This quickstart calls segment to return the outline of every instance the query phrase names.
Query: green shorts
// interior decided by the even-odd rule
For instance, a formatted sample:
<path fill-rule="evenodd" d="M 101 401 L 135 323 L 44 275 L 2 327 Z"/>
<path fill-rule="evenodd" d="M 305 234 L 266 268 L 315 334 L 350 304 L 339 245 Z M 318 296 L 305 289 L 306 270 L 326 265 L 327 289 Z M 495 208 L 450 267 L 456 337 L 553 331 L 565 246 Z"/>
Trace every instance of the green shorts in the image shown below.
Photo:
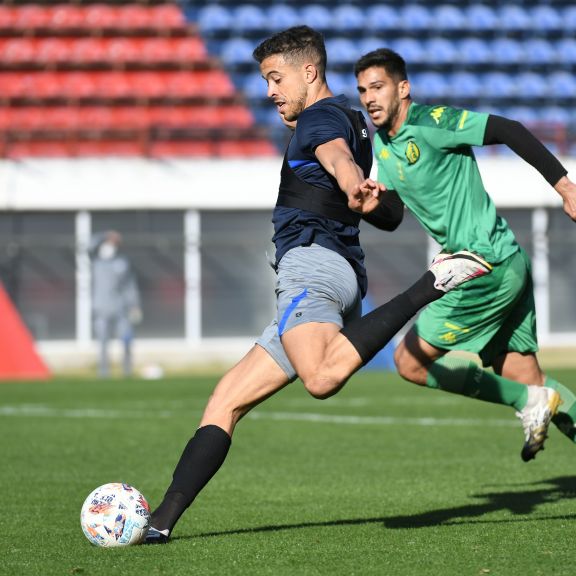
<path fill-rule="evenodd" d="M 416 333 L 428 343 L 440 349 L 468 351 L 479 354 L 484 366 L 490 366 L 500 354 L 507 352 L 529 353 L 538 351 L 535 306 L 530 261 L 525 251 L 521 250 L 495 266 L 491 274 L 474 280 L 451 292 L 426 307 L 419 317 L 415 325 Z"/>

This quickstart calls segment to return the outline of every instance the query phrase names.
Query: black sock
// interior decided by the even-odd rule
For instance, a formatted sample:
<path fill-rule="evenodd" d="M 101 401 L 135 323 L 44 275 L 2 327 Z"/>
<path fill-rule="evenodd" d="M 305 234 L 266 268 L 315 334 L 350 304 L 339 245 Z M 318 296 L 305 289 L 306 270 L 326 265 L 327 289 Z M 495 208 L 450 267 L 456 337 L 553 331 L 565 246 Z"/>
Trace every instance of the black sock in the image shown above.
<path fill-rule="evenodd" d="M 198 429 L 185 448 L 173 474 L 173 480 L 158 508 L 151 515 L 151 526 L 159 530 L 167 529 L 171 531 L 182 514 L 190 505 L 197 495 L 219 469 L 226 458 L 231 442 L 230 436 L 220 427 L 213 425 L 208 425 Z"/>
<path fill-rule="evenodd" d="M 404 292 L 361 318 L 351 322 L 343 328 L 341 332 L 357 350 L 364 364 L 370 361 L 421 308 L 444 295 L 444 292 L 434 289 L 435 275 L 428 270 L 417 282 Z"/>

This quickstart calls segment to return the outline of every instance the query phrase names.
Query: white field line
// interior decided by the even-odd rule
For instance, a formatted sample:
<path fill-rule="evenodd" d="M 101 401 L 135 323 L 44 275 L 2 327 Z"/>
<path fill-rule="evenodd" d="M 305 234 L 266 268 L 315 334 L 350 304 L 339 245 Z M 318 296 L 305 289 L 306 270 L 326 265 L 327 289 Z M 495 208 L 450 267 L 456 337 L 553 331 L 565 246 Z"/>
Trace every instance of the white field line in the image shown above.
<path fill-rule="evenodd" d="M 254 420 L 294 421 L 324 424 L 394 426 L 450 426 L 454 427 L 471 426 L 507 427 L 518 426 L 516 418 L 502 419 L 452 418 L 368 416 L 342 415 L 301 412 L 275 412 L 257 411 L 248 414 L 246 418 Z M 46 417 L 51 418 L 138 419 L 159 419 L 179 417 L 183 417 L 183 412 L 166 410 L 156 411 L 128 410 L 110 410 L 97 408 L 59 409 L 41 405 L 24 405 L 15 406 L 5 405 L 0 407 L 0 417 Z M 186 413 L 188 417 L 194 414 Z"/>

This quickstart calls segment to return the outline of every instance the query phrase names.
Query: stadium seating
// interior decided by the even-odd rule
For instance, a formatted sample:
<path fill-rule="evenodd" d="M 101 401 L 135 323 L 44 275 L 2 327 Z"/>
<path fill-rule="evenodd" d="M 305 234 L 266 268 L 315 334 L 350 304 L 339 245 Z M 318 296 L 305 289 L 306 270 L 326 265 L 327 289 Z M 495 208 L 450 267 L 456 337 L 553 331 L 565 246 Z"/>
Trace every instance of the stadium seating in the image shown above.
<path fill-rule="evenodd" d="M 166 154 L 234 155 L 275 154 L 276 150 L 261 129 L 256 130 L 254 117 L 220 63 L 210 55 L 202 39 L 186 21 L 182 10 L 174 3 L 60 3 L 54 4 L 27 3 L 0 7 L 0 154 L 10 157 L 109 154 L 119 155 Z M 234 10 L 238 30 L 255 30 L 266 22 L 253 20 L 258 10 L 248 3 Z M 248 43 L 248 56 L 251 60 L 252 45 Z M 240 53 L 236 41 L 235 56 Z"/>
<path fill-rule="evenodd" d="M 544 123 L 563 124 L 567 138 L 576 139 L 576 6 L 568 0 L 526 0 L 503 3 L 495 0 L 409 0 L 406 4 L 372 0 L 322 0 L 282 2 L 218 0 L 209 1 L 125 0 L 15 0 L 0 5 L 0 144 L 3 152 L 13 146 L 19 155 L 44 150 L 53 155 L 59 151 L 105 151 L 160 153 L 211 155 L 238 151 L 270 153 L 270 144 L 258 129 L 266 129 L 279 147 L 286 141 L 286 131 L 266 97 L 266 89 L 251 55 L 259 40 L 278 30 L 304 23 L 323 31 L 327 42 L 329 84 L 336 93 L 344 93 L 359 107 L 352 68 L 358 56 L 383 46 L 396 50 L 406 58 L 414 95 L 419 101 L 447 103 L 487 111 L 511 112 L 538 130 Z M 25 135 L 6 135 L 15 126 L 42 132 L 42 110 L 46 111 L 47 126 L 57 122 L 60 130 L 72 130 L 81 116 L 83 126 L 92 125 L 112 136 L 99 142 L 70 137 L 63 146 L 46 140 L 36 143 Z M 212 131 L 213 138 L 224 138 L 226 124 L 234 129 L 230 145 L 218 145 L 197 134 L 198 143 L 187 141 L 185 132 L 163 142 L 141 140 L 142 131 L 152 138 L 158 126 L 163 134 L 191 125 Z M 136 145 L 114 136 L 113 126 L 139 133 Z M 57 113 L 58 106 L 69 110 L 69 121 Z M 252 144 L 241 148 L 238 130 Z M 541 130 L 544 138 L 553 133 L 556 140 L 561 132 Z"/>

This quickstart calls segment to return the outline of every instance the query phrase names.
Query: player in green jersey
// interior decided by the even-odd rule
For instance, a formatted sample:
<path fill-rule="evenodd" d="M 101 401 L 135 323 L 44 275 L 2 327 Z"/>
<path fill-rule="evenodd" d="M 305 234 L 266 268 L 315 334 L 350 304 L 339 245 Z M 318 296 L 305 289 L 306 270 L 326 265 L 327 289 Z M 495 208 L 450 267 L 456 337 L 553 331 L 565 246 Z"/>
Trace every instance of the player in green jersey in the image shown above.
<path fill-rule="evenodd" d="M 504 219 L 499 216 L 491 199 L 484 189 L 472 147 L 493 144 L 506 144 L 518 155 L 537 169 L 563 199 L 564 211 L 576 221 L 576 187 L 559 161 L 521 124 L 502 117 L 444 106 L 425 106 L 412 101 L 405 63 L 401 56 L 389 49 L 379 49 L 362 56 L 354 67 L 360 99 L 377 130 L 374 140 L 374 149 L 378 164 L 378 180 L 390 190 L 395 190 L 431 237 L 435 239 L 446 253 L 467 249 L 479 254 L 494 267 L 492 274 L 460 288 L 428 306 L 397 348 L 395 359 L 399 373 L 406 379 L 415 383 L 514 407 L 524 426 L 525 440 L 521 455 L 528 462 L 542 448 L 551 419 L 571 440 L 576 441 L 576 396 L 567 388 L 542 372 L 537 359 L 536 317 L 529 260 Z M 478 353 L 485 367 L 493 367 L 494 373 L 482 369 L 473 362 L 443 357 L 449 350 L 463 350 Z"/>

